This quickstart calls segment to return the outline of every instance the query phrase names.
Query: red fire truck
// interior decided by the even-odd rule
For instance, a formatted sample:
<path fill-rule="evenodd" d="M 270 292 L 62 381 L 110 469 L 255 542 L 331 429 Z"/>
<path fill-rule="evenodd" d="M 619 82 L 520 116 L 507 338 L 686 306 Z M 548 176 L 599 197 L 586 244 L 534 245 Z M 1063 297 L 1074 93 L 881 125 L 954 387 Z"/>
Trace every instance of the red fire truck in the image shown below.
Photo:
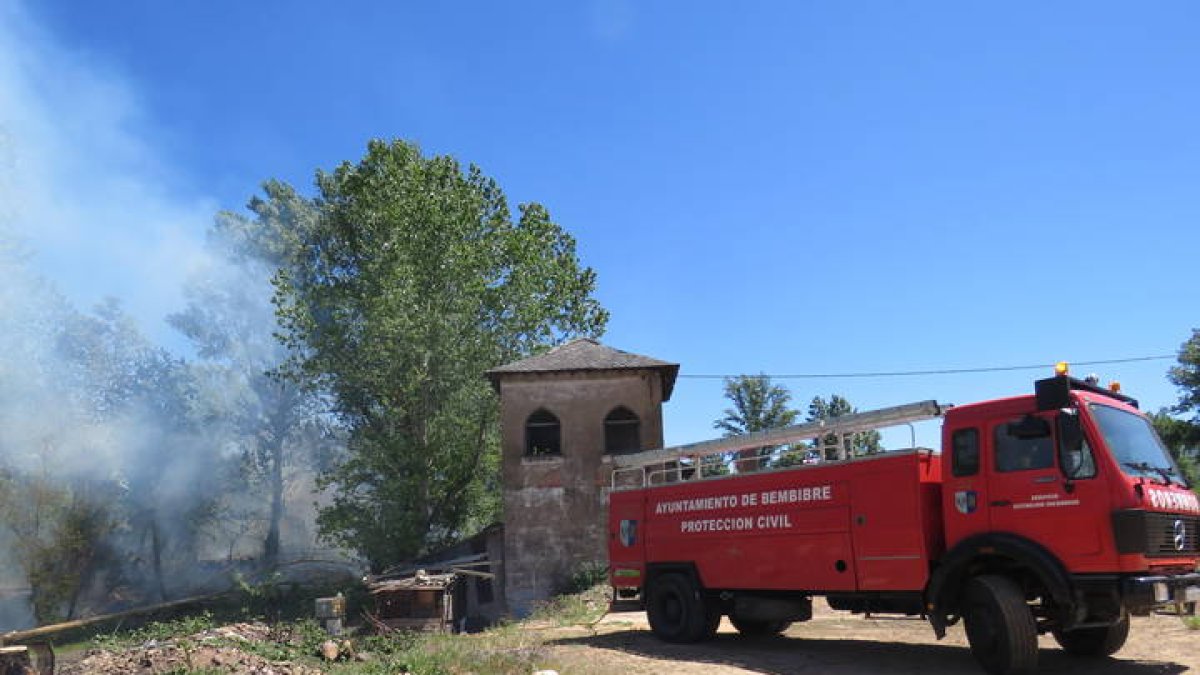
<path fill-rule="evenodd" d="M 811 617 L 812 597 L 824 595 L 833 610 L 925 616 L 939 639 L 961 618 L 974 656 L 988 673 L 1026 673 L 1036 669 L 1038 635 L 1049 631 L 1067 653 L 1101 657 L 1120 650 L 1129 632 L 1129 616 L 1200 600 L 1199 504 L 1135 400 L 1112 389 L 1070 377 L 1062 363 L 1057 376 L 1036 382 L 1034 394 L 951 407 L 928 401 L 745 436 L 615 457 L 609 524 L 610 575 L 618 599 L 645 607 L 653 633 L 667 642 L 694 642 L 712 637 L 723 615 L 744 635 L 774 634 Z M 942 452 L 918 448 L 856 457 L 845 448 L 856 433 L 942 416 Z M 750 464 L 763 464 L 754 448 L 787 445 L 811 449 L 805 464 L 706 477 L 704 457 L 754 456 Z"/>

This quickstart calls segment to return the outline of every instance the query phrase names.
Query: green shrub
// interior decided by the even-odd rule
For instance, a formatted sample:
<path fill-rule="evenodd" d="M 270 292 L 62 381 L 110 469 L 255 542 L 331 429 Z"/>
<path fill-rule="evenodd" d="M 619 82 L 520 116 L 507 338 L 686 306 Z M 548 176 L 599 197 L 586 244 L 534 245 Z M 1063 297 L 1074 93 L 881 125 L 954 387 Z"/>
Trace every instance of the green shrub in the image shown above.
<path fill-rule="evenodd" d="M 91 640 L 98 649 L 116 651 L 151 642 L 162 642 L 182 636 L 192 635 L 215 627 L 217 623 L 210 612 L 205 611 L 198 614 L 182 617 L 169 621 L 153 622 L 135 630 L 98 635 Z"/>
<path fill-rule="evenodd" d="M 608 564 L 598 561 L 584 562 L 578 566 L 559 590 L 556 595 L 571 595 L 585 592 L 600 584 L 606 584 L 608 580 Z"/>
<path fill-rule="evenodd" d="M 610 605 L 610 587 L 605 583 L 595 585 L 582 592 L 555 596 L 535 606 L 531 616 L 534 620 L 545 621 L 561 626 L 593 624 L 606 614 Z"/>

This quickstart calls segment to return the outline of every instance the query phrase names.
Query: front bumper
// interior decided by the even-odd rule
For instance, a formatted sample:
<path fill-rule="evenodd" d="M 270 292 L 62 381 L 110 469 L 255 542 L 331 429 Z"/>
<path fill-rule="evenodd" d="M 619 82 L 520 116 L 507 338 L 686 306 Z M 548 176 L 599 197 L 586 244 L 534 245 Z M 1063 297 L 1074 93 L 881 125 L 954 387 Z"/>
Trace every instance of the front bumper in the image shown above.
<path fill-rule="evenodd" d="M 1143 613 L 1157 607 L 1172 605 L 1179 603 L 1191 603 L 1200 602 L 1200 573 L 1187 573 L 1176 575 L 1126 577 L 1122 583 L 1122 599 L 1127 609 L 1134 614 Z"/>

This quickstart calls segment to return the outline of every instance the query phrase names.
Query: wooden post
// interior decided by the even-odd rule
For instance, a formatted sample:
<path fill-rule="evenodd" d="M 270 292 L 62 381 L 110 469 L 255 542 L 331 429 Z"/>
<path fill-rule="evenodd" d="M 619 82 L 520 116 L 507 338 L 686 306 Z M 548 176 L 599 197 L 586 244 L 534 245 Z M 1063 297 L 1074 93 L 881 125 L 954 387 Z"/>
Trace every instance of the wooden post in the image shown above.
<path fill-rule="evenodd" d="M 33 667 L 30 655 L 27 648 L 23 646 L 11 646 L 9 647 L 0 647 L 0 675 L 37 675 L 37 671 Z"/>

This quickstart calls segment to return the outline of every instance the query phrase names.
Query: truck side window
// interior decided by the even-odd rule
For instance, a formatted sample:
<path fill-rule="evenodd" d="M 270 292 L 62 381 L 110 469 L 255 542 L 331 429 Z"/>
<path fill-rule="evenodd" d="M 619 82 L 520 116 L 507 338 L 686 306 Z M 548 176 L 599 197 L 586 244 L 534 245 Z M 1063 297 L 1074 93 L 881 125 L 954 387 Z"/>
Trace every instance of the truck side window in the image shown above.
<path fill-rule="evenodd" d="M 952 472 L 954 476 L 968 476 L 977 474 L 979 469 L 979 433 L 977 429 L 971 428 L 969 429 L 961 429 L 954 432 L 952 438 Z"/>
<path fill-rule="evenodd" d="M 1047 423 L 1044 435 L 1037 435 L 1030 433 L 1030 420 L 1037 422 L 1036 418 L 1028 417 L 996 426 L 994 433 L 994 465 L 997 472 L 1008 472 L 1050 468 L 1054 466 L 1054 441 Z"/>
<path fill-rule="evenodd" d="M 1064 408 L 1057 417 L 1059 464 L 1064 476 L 1070 480 L 1095 478 L 1096 474 L 1096 463 L 1091 449 L 1085 437 L 1077 411 Z"/>
<path fill-rule="evenodd" d="M 1078 449 L 1063 449 L 1060 461 L 1064 475 L 1071 479 L 1088 479 L 1096 477 L 1096 465 L 1092 451 L 1085 438 Z"/>

